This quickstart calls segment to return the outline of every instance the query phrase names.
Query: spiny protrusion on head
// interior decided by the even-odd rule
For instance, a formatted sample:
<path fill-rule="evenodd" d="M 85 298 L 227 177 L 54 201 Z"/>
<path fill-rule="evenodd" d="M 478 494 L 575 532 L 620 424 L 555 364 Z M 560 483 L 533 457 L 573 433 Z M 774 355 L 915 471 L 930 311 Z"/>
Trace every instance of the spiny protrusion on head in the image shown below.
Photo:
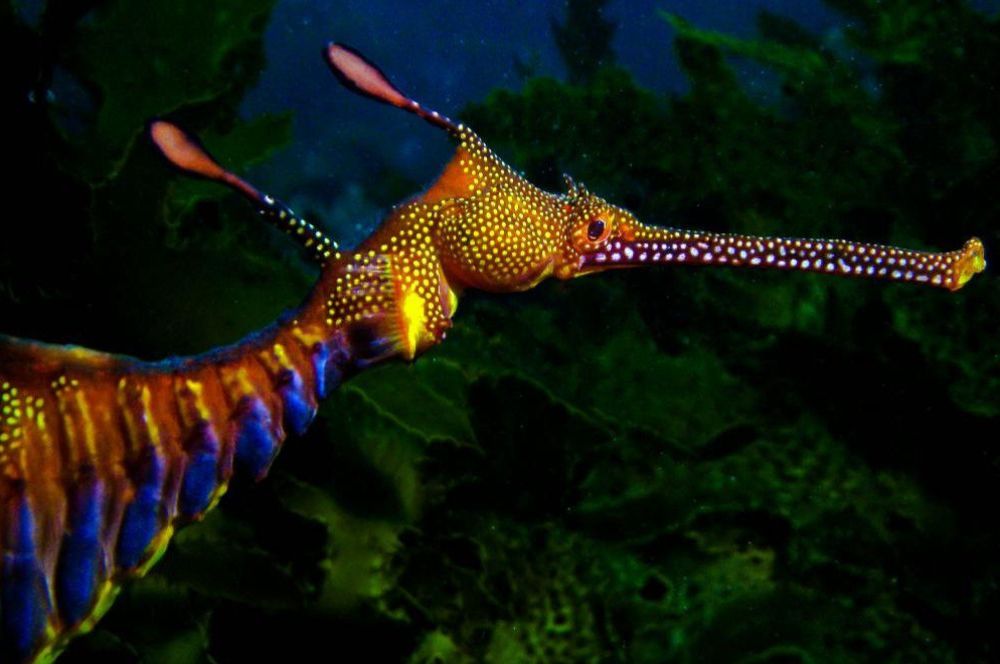
<path fill-rule="evenodd" d="M 576 182 L 571 175 L 563 173 L 563 180 L 567 190 L 565 196 L 568 202 L 574 203 L 583 202 L 591 195 L 584 184 Z"/>
<path fill-rule="evenodd" d="M 312 224 L 298 217 L 292 210 L 275 198 L 261 192 L 255 187 L 238 176 L 223 168 L 194 137 L 171 123 L 161 120 L 153 120 L 148 127 L 149 135 L 153 143 L 170 163 L 183 172 L 222 183 L 243 195 L 255 205 L 260 213 L 267 221 L 295 239 L 318 263 L 337 258 L 338 245 Z"/>

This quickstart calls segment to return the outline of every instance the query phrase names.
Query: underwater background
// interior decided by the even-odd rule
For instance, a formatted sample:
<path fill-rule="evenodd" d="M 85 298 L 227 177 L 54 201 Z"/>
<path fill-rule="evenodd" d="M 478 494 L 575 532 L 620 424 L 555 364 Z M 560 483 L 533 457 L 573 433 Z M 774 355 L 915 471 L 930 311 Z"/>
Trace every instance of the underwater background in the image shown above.
<path fill-rule="evenodd" d="M 304 439 L 290 440 L 265 483 L 237 483 L 204 522 L 183 530 L 148 578 L 128 586 L 95 631 L 71 644 L 59 662 L 232 662 L 321 653 L 323 660 L 397 662 L 990 662 L 1000 660 L 1000 288 L 990 269 L 957 294 L 807 275 L 677 267 L 554 283 L 514 296 L 467 295 L 447 341 L 416 362 L 372 368 L 339 388 Z M 1000 2 L 946 0 L 445 2 L 257 0 L 9 2 L 0 7 L 8 166 L 0 247 L 0 331 L 152 358 L 199 352 L 237 339 L 299 303 L 316 275 L 287 242 L 222 187 L 175 176 L 141 135 L 148 118 L 165 116 L 200 135 L 212 153 L 348 245 L 367 235 L 387 210 L 428 183 L 451 153 L 448 142 L 416 119 L 343 92 L 318 55 L 330 38 L 353 45 L 380 64 L 403 90 L 474 127 L 498 153 L 546 189 L 558 190 L 564 171 L 651 223 L 719 231 L 844 238 L 947 251 L 978 234 L 993 262 L 1000 245 Z"/>

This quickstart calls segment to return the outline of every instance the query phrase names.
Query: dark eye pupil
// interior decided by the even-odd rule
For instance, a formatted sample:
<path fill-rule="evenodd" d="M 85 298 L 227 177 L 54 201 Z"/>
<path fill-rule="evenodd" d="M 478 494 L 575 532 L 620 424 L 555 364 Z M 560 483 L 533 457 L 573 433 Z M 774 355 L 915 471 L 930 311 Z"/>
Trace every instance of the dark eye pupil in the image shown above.
<path fill-rule="evenodd" d="M 588 229 L 588 238 L 592 241 L 596 241 L 604 234 L 605 224 L 603 220 L 598 219 L 590 222 Z"/>

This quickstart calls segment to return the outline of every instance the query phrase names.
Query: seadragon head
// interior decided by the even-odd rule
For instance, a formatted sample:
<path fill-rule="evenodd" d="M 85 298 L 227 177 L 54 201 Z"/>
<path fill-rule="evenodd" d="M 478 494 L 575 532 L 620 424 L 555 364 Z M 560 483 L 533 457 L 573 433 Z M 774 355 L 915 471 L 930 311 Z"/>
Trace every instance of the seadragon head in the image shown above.
<path fill-rule="evenodd" d="M 977 238 L 968 239 L 961 249 L 949 252 L 927 252 L 844 240 L 770 237 L 705 232 L 653 226 L 642 223 L 629 211 L 609 203 L 567 178 L 568 185 L 565 247 L 553 271 L 558 278 L 571 278 L 607 270 L 663 264 L 712 265 L 790 270 L 915 283 L 957 290 L 986 267 L 982 242 Z"/>
<path fill-rule="evenodd" d="M 553 270 L 553 275 L 561 279 L 568 279 L 611 267 L 607 260 L 608 256 L 614 255 L 616 245 L 619 260 L 629 258 L 633 251 L 620 243 L 634 239 L 636 231 L 641 228 L 641 224 L 632 213 L 590 192 L 584 185 L 576 183 L 570 176 L 566 175 L 567 192 L 564 197 L 567 216 L 561 230 L 563 246 Z M 595 256 L 605 255 L 600 264 L 596 263 Z"/>
<path fill-rule="evenodd" d="M 968 239 L 961 249 L 949 252 L 925 252 L 890 246 L 834 239 L 767 237 L 695 231 L 646 225 L 632 214 L 578 187 L 569 197 L 575 214 L 568 226 L 566 248 L 554 274 L 564 279 L 607 270 L 665 264 L 714 265 L 799 271 L 923 284 L 957 291 L 986 266 L 982 242 L 977 238 Z"/>

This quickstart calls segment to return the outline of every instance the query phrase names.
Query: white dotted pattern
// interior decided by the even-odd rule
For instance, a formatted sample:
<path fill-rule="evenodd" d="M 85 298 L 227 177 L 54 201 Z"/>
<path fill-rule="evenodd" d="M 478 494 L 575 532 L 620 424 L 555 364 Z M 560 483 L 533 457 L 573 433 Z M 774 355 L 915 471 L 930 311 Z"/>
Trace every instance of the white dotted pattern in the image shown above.
<path fill-rule="evenodd" d="M 649 263 L 687 263 L 691 264 L 743 266 L 803 271 L 928 284 L 955 290 L 983 267 L 981 243 L 973 238 L 961 250 L 942 253 L 923 252 L 887 246 L 846 241 L 775 238 L 639 228 L 635 234 L 642 238 L 629 241 L 613 240 L 599 251 L 584 256 L 583 266 L 611 267 Z"/>

